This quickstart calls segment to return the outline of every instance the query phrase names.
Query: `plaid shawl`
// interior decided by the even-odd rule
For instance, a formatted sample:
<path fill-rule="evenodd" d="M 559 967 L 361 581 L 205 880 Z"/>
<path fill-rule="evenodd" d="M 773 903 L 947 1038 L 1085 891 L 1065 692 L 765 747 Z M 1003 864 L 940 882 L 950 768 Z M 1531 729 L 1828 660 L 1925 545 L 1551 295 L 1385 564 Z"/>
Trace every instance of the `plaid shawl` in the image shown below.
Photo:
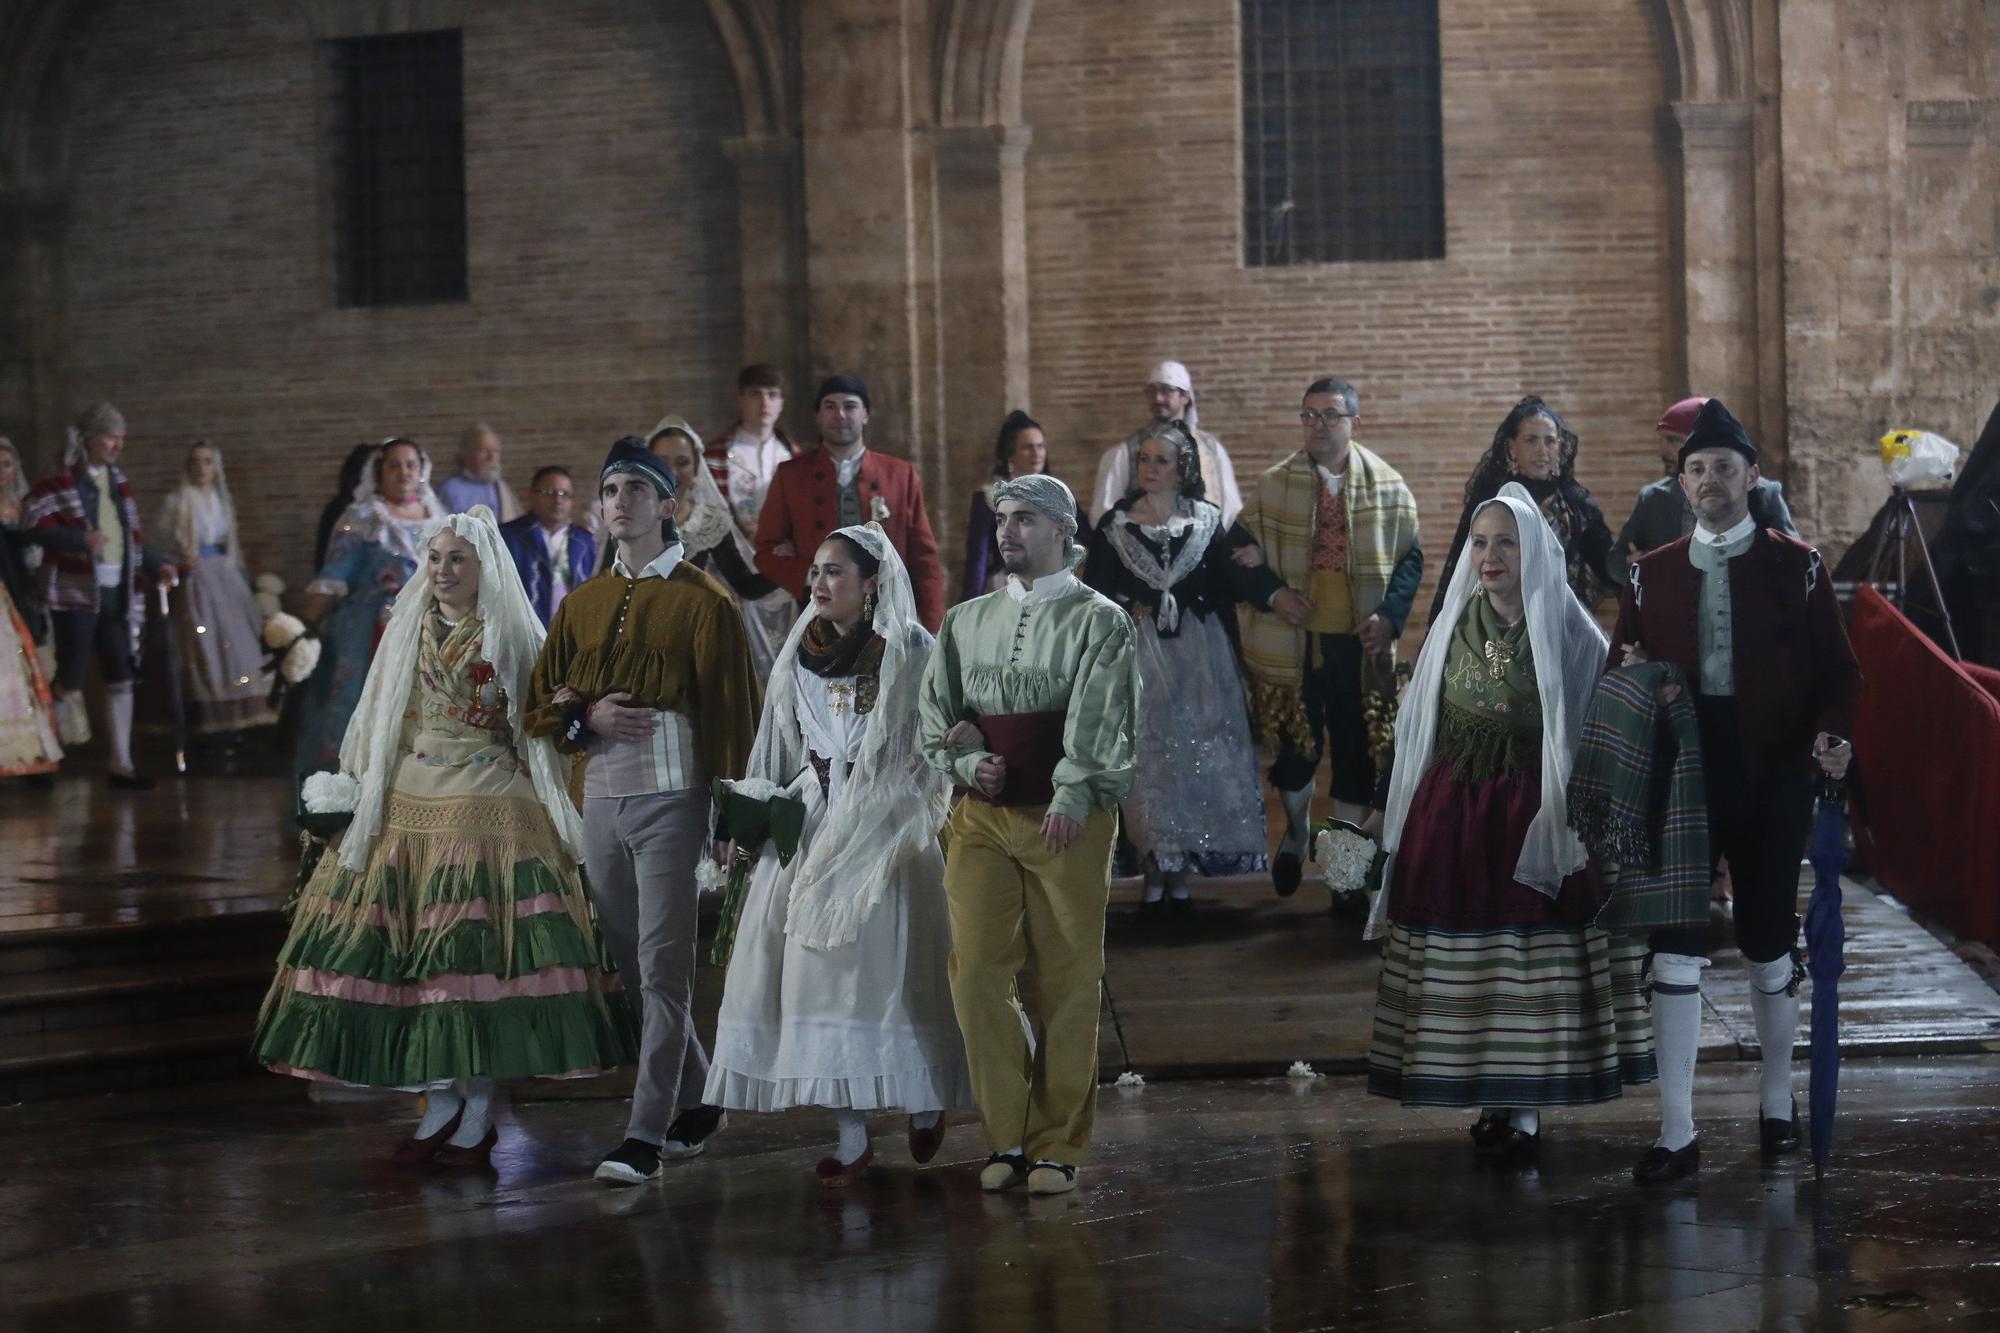
<path fill-rule="evenodd" d="M 1403 478 L 1382 459 L 1357 443 L 1352 445 L 1344 475 L 1342 494 L 1348 517 L 1348 580 L 1357 617 L 1369 614 L 1383 601 L 1396 563 L 1418 539 L 1417 503 Z M 1305 588 L 1310 576 L 1313 532 L 1320 478 L 1310 456 L 1302 449 L 1263 473 L 1239 520 L 1258 542 L 1272 571 L 1293 588 Z M 1303 747 L 1310 748 L 1301 691 L 1306 653 L 1306 632 L 1255 606 L 1243 618 L 1242 651 L 1249 674 L 1253 724 L 1261 740 L 1287 732 Z"/>
<path fill-rule="evenodd" d="M 24 522 L 27 526 L 83 532 L 91 531 L 94 512 L 87 514 L 76 475 L 68 469 L 49 475 L 32 489 L 25 502 Z M 55 554 L 46 563 L 47 581 L 46 600 L 51 609 L 95 611 L 99 603 L 94 559 L 87 551 L 71 554 Z M 123 473 L 113 466 L 105 468 L 124 527 L 124 558 L 129 586 L 141 565 L 143 538 L 137 503 Z M 132 598 L 135 626 L 143 620 L 144 604 L 136 595 Z"/>
<path fill-rule="evenodd" d="M 1703 925 L 1707 921 L 1711 874 L 1706 798 L 1696 715 L 1683 673 L 1669 662 L 1613 669 L 1602 677 L 1592 697 L 1567 791 L 1569 825 L 1601 861 L 1620 870 L 1597 925 L 1613 933 L 1639 934 L 1654 929 Z M 1681 687 L 1673 703 L 1659 703 L 1660 690 L 1669 684 Z"/>

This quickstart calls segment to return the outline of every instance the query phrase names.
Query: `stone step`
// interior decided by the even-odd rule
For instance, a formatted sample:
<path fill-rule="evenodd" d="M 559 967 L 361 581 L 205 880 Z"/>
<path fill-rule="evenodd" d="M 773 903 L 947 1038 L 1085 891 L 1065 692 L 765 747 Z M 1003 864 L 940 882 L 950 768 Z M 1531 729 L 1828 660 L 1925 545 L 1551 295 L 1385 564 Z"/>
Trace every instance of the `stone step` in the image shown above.
<path fill-rule="evenodd" d="M 273 968 L 271 953 L 261 949 L 252 954 L 219 958 L 170 959 L 137 966 L 103 966 L 48 972 L 0 974 L 0 1037 L 99 1027 L 135 1028 L 153 1021 L 209 1013 L 253 1012 L 269 983 Z"/>
<path fill-rule="evenodd" d="M 122 1092 L 240 1074 L 254 1067 L 248 1052 L 255 1014 L 247 1011 L 162 1019 L 122 1029 L 111 1027 L 71 1029 L 0 1037 L 0 1105 L 96 1093 Z"/>

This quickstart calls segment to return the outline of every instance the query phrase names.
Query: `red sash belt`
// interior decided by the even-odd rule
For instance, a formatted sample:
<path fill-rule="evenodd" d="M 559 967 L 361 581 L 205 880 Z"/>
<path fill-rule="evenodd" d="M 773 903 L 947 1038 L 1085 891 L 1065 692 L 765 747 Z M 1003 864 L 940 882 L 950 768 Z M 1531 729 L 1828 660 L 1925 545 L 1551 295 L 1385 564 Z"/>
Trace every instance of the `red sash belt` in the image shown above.
<path fill-rule="evenodd" d="M 975 787 L 967 790 L 973 798 L 1003 807 L 1047 805 L 1053 798 L 1053 770 L 1064 757 L 1063 742 L 1067 710 L 984 716 L 973 719 L 985 738 L 985 749 L 1006 761 L 1006 779 L 998 797 L 989 797 Z"/>

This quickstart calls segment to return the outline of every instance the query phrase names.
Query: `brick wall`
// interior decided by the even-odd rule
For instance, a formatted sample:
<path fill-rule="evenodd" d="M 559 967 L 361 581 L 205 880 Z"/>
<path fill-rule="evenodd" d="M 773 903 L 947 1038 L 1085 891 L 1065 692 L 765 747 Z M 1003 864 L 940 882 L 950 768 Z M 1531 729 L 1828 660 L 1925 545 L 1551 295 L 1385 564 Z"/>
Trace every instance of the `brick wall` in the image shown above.
<path fill-rule="evenodd" d="M 429 444 L 443 476 L 459 429 L 474 417 L 491 420 L 506 437 L 509 478 L 523 488 L 534 464 L 550 460 L 594 469 L 611 439 L 678 409 L 702 422 L 729 405 L 741 339 L 734 187 L 720 141 L 735 131 L 736 97 L 720 47 L 699 7 L 600 0 L 490 0 L 468 7 L 464 33 L 471 302 L 423 308 L 357 310 L 334 307 L 317 51 L 293 4 L 184 0 L 170 5 L 122 5 L 95 31 L 81 74 L 74 138 L 78 201 L 67 252 L 67 383 L 74 399 L 111 398 L 132 423 L 127 462 L 149 518 L 180 457 L 172 442 L 206 434 L 225 450 L 252 566 L 304 583 L 314 522 L 351 443 L 401 432 Z"/>
<path fill-rule="evenodd" d="M 1461 508 L 1462 485 L 1500 420 L 1522 394 L 1535 391 L 1556 404 L 1583 439 L 1578 475 L 1600 500 L 1615 531 L 1639 486 L 1658 475 L 1651 424 L 1680 388 L 1671 382 L 1670 297 L 1679 279 L 1669 238 L 1669 199 L 1658 127 L 1664 97 L 1661 52 L 1641 6 L 1586 0 L 1444 0 L 1441 8 L 1448 257 L 1439 262 L 1252 269 L 1241 265 L 1237 0 L 1154 0 L 1141 22 L 1118 0 L 1043 0 L 1028 32 L 1023 103 L 1035 137 L 1027 158 L 1033 409 L 1050 431 L 1054 469 L 1087 486 L 1097 453 L 1145 419 L 1138 388 L 1151 362 L 1169 354 L 1191 366 L 1205 425 L 1229 445 L 1241 476 L 1298 447 L 1298 398 L 1309 380 L 1330 372 L 1354 381 L 1362 397 L 1359 439 L 1388 457 L 1415 485 L 1434 578 Z"/>
<path fill-rule="evenodd" d="M 1966 0 L 1917 0 L 1890 9 L 1862 0 L 1833 0 L 1821 5 L 1787 7 L 1782 27 L 1787 389 L 1796 488 L 1836 548 L 1860 533 L 1889 490 L 1875 444 L 1885 429 L 1910 426 L 1936 430 L 1969 449 L 1995 403 L 1995 366 L 2000 363 L 2000 195 L 1996 195 L 1992 6 Z"/>

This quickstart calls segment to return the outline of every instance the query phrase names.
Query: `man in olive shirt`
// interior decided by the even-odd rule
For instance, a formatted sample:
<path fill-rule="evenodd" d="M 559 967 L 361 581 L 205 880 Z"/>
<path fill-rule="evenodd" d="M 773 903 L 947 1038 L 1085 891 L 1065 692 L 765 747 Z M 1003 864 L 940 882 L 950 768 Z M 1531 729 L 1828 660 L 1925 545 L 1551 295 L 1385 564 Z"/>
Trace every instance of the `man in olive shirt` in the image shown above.
<path fill-rule="evenodd" d="M 950 967 L 954 1001 L 991 1156 L 979 1179 L 988 1192 L 1027 1182 L 1031 1194 L 1058 1194 L 1073 1189 L 1094 1118 L 1104 922 L 1117 807 L 1132 783 L 1139 684 L 1132 620 L 1118 605 L 1082 584 L 1071 571 L 1077 520 L 1074 498 L 1062 481 L 1032 474 L 996 486 L 997 544 L 1009 576 L 1006 588 L 955 606 L 946 616 L 926 673 L 920 704 L 925 758 L 968 790 L 948 820 L 946 887 L 954 944 Z M 1036 1028 L 1032 1068 L 1019 997 L 1019 977 L 1032 960 L 1028 1010 Z"/>
<path fill-rule="evenodd" d="M 638 1184 L 658 1176 L 661 1157 L 691 1158 L 724 1121 L 722 1110 L 700 1103 L 708 1069 L 691 1010 L 697 927 L 696 867 L 706 841 L 711 779 L 740 777 L 754 736 L 759 708 L 758 689 L 740 616 L 723 586 L 687 561 L 672 519 L 674 483 L 661 461 L 634 436 L 616 442 L 598 481 L 607 535 L 618 543 L 612 568 L 571 591 L 557 610 L 533 677 L 525 724 L 531 735 L 555 736 L 560 749 L 586 754 L 583 781 L 584 853 L 593 897 L 625 987 L 641 1000 L 641 1053 L 625 1140 L 600 1164 L 595 1177 L 610 1184 Z"/>

